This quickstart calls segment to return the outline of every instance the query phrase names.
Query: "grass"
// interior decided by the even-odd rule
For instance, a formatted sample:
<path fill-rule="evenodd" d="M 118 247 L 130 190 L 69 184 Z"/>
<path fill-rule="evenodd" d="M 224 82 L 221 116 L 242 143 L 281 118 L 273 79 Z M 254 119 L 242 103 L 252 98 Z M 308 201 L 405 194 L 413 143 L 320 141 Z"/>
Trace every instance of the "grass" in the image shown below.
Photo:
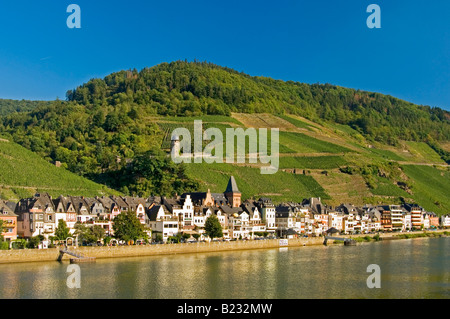
<path fill-rule="evenodd" d="M 288 115 L 278 115 L 278 117 L 287 121 L 294 125 L 298 128 L 304 128 L 310 130 L 311 130 L 311 125 L 310 125 L 307 123 L 298 119 L 292 117 Z"/>
<path fill-rule="evenodd" d="M 415 201 L 427 209 L 438 214 L 448 213 L 450 209 L 450 201 L 447 196 L 450 186 L 444 179 L 449 174 L 436 168 L 419 166 L 405 167 L 405 172 L 410 180 L 408 184 L 412 185 L 413 194 L 408 193 L 386 178 L 376 176 L 372 189 L 361 188 L 360 176 L 350 176 L 348 180 L 332 180 L 331 171 L 355 161 L 369 164 L 375 161 L 424 162 L 442 162 L 436 153 L 424 143 L 406 142 L 410 153 L 404 153 L 396 149 L 372 148 L 363 148 L 364 152 L 358 153 L 344 146 L 352 144 L 361 144 L 352 136 L 358 136 L 357 132 L 349 127 L 340 125 L 333 128 L 346 134 L 345 144 L 341 145 L 315 138 L 299 132 L 279 131 L 280 169 L 288 169 L 327 170 L 331 175 L 297 175 L 281 172 L 271 175 L 261 175 L 259 168 L 224 164 L 188 164 L 188 171 L 200 180 L 202 187 L 223 191 L 230 175 L 234 175 L 241 183 L 244 197 L 263 195 L 271 197 L 275 200 L 300 200 L 309 196 L 327 198 L 335 204 L 340 200 L 351 200 L 359 203 L 364 200 L 372 199 L 377 202 L 397 203 L 402 198 Z M 238 126 L 245 128 L 242 123 L 259 127 L 274 127 L 284 122 L 299 128 L 311 129 L 310 124 L 288 115 L 272 116 L 238 114 L 233 117 L 219 116 L 185 117 L 160 117 L 155 120 L 164 134 L 162 149 L 169 149 L 171 134 L 175 128 L 184 127 L 189 130 L 193 140 L 193 121 L 200 118 L 203 122 L 203 130 L 213 127 L 220 129 L 224 139 L 223 154 L 226 155 L 226 129 Z M 268 150 L 270 154 L 271 135 L 268 129 Z M 245 154 L 249 153 L 248 138 L 245 144 Z M 203 141 L 203 148 L 210 142 Z M 238 146 L 235 140 L 235 151 Z"/>
<path fill-rule="evenodd" d="M 418 162 L 423 162 L 421 161 L 429 162 L 445 164 L 445 163 L 439 155 L 427 144 L 423 142 L 416 142 L 408 141 L 406 142 L 405 142 L 410 152 L 415 158 L 414 160 Z"/>
<path fill-rule="evenodd" d="M 337 168 L 355 163 L 370 164 L 376 162 L 395 161 L 412 163 L 430 163 L 443 164 L 442 158 L 424 142 L 404 142 L 403 147 L 410 151 L 405 153 L 399 148 L 381 146 L 381 148 L 366 148 L 368 143 L 357 131 L 346 125 L 334 124 L 311 124 L 295 116 L 283 115 L 237 113 L 232 116 L 204 115 L 197 117 L 169 117 L 155 116 L 148 119 L 158 125 L 162 133 L 155 142 L 161 142 L 161 149 L 170 150 L 171 134 L 175 128 L 184 127 L 189 130 L 193 139 L 194 120 L 203 120 L 203 130 L 213 127 L 219 128 L 222 133 L 224 141 L 223 150 L 225 157 L 226 145 L 226 128 L 268 127 L 268 150 L 270 154 L 271 140 L 270 128 L 280 128 L 279 137 L 280 171 L 273 175 L 262 175 L 259 169 L 250 165 L 208 164 L 186 164 L 188 173 L 201 182 L 201 191 L 209 188 L 214 192 L 224 192 L 230 175 L 235 176 L 244 198 L 263 196 L 271 197 L 275 202 L 288 201 L 299 201 L 309 197 L 321 197 L 325 203 L 336 205 L 346 201 L 357 204 L 385 202 L 392 203 L 405 199 L 414 201 L 428 210 L 440 215 L 450 213 L 450 174 L 448 170 L 422 165 L 401 165 L 411 187 L 412 195 L 406 192 L 385 177 L 375 177 L 374 188 L 369 190 L 361 174 L 351 175 L 340 173 Z M 112 193 L 113 191 L 48 163 L 37 155 L 13 143 L 0 141 L 0 198 L 13 199 L 33 195 L 36 191 L 48 192 L 53 196 L 64 194 L 92 196 Z M 295 168 L 309 170 L 307 175 L 286 173 L 280 170 Z M 321 137 L 310 132 L 322 132 Z M 210 141 L 203 141 L 204 148 Z M 245 153 L 249 152 L 248 140 Z"/>
<path fill-rule="evenodd" d="M 376 187 L 371 189 L 371 193 L 374 195 L 385 196 L 406 197 L 410 197 L 411 195 L 407 193 L 407 192 L 400 188 L 387 178 L 376 176 L 377 177 L 373 177 L 376 181 L 375 186 L 376 184 Z"/>
<path fill-rule="evenodd" d="M 316 169 L 329 169 L 338 168 L 347 164 L 346 160 L 340 156 L 326 156 L 306 157 L 308 156 L 302 157 L 288 157 L 282 156 L 284 157 L 280 157 L 280 168 L 293 168 Z"/>
<path fill-rule="evenodd" d="M 17 199 L 27 197 L 37 192 L 48 192 L 51 196 L 68 195 L 77 195 L 92 196 L 118 193 L 94 182 L 51 164 L 32 152 L 15 143 L 0 141 L 0 196 L 4 199 Z"/>
<path fill-rule="evenodd" d="M 402 168 L 405 174 L 410 178 L 411 188 L 413 193 L 413 197 L 416 201 L 418 203 L 426 209 L 430 211 L 434 211 L 437 215 L 448 214 L 450 211 L 450 198 L 449 194 L 450 186 L 450 172 L 446 169 L 440 169 L 431 166 L 417 165 L 403 165 Z"/>
<path fill-rule="evenodd" d="M 449 236 L 450 234 L 450 232 L 444 231 L 443 233 L 439 232 L 433 232 L 413 233 L 405 233 L 397 235 L 396 236 L 397 238 L 402 239 L 422 238 L 427 237 L 436 237 Z"/>
<path fill-rule="evenodd" d="M 210 189 L 213 192 L 223 192 L 226 188 L 230 176 L 234 176 L 237 182 L 239 190 L 241 191 L 243 200 L 253 197 L 267 196 L 272 198 L 274 202 L 291 201 L 301 201 L 305 198 L 312 197 L 320 197 L 325 199 L 329 198 L 325 191 L 312 176 L 299 175 L 287 173 L 280 171 L 272 175 L 265 175 L 261 173 L 259 168 L 241 166 L 225 164 L 209 164 L 205 163 L 197 164 L 186 164 L 187 171 L 190 175 L 200 181 L 202 190 Z"/>
<path fill-rule="evenodd" d="M 374 148 L 370 148 L 369 151 L 374 155 L 379 157 L 383 159 L 397 161 L 405 161 L 406 159 L 393 152 L 389 150 Z"/>
<path fill-rule="evenodd" d="M 377 241 L 374 238 L 368 235 L 363 237 L 359 236 L 357 237 L 353 237 L 351 238 L 357 242 L 368 242 Z"/>
<path fill-rule="evenodd" d="M 280 143 L 297 153 L 341 153 L 352 152 L 351 150 L 345 147 L 325 141 L 317 139 L 301 133 L 289 132 L 280 132 Z"/>

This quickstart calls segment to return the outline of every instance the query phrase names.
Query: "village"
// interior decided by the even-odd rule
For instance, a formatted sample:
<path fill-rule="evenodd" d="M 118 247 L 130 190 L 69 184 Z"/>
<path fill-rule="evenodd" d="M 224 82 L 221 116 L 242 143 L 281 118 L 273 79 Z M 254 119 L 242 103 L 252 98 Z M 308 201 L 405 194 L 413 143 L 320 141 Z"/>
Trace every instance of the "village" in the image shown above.
<path fill-rule="evenodd" d="M 47 241 L 53 237 L 62 218 L 73 236 L 76 224 L 83 224 L 89 227 L 97 225 L 103 228 L 106 236 L 114 237 L 113 223 L 115 218 L 123 212 L 133 211 L 148 235 L 145 243 L 166 242 L 172 237 L 182 235 L 187 242 L 210 240 L 205 233 L 205 222 L 212 215 L 216 216 L 222 228 L 223 237 L 218 240 L 256 240 L 268 238 L 294 238 L 304 236 L 321 236 L 333 228 L 343 234 L 358 234 L 384 232 L 406 232 L 414 230 L 445 228 L 450 228 L 450 213 L 440 217 L 415 204 L 391 205 L 366 205 L 359 207 L 349 204 L 344 204 L 334 207 L 323 204 L 320 198 L 309 198 L 300 203 L 282 203 L 275 206 L 271 199 L 266 197 L 241 201 L 241 193 L 238 188 L 235 178 L 231 175 L 226 190 L 222 193 L 201 192 L 187 193 L 169 198 L 157 196 L 146 198 L 123 196 L 106 196 L 91 198 L 69 196 L 53 198 L 47 194 L 37 194 L 31 198 L 22 199 L 18 202 L 8 201 L 0 201 L 0 218 L 3 222 L 3 239 L 11 244 L 19 238 L 28 239 L 39 235 Z M 42 245 L 38 248 L 47 248 Z"/>

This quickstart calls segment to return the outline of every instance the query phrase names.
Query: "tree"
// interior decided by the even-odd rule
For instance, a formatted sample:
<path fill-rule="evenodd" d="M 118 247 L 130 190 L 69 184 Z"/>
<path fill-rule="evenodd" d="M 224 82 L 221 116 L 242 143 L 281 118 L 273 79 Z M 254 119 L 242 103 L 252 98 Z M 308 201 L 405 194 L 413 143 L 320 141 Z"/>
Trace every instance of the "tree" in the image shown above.
<path fill-rule="evenodd" d="M 4 241 L 3 240 L 3 235 L 2 235 L 4 230 L 3 227 L 3 220 L 0 220 L 0 242 Z"/>
<path fill-rule="evenodd" d="M 98 225 L 94 225 L 93 227 L 90 227 L 92 234 L 92 235 L 96 240 L 97 241 L 102 239 L 105 235 L 105 230 L 102 226 Z"/>
<path fill-rule="evenodd" d="M 43 235 L 36 235 L 38 236 L 31 237 L 29 240 L 28 247 L 31 248 L 37 248 L 40 243 L 41 242 L 45 239 Z"/>
<path fill-rule="evenodd" d="M 156 234 L 155 238 L 155 242 L 163 242 L 163 236 L 160 234 Z"/>
<path fill-rule="evenodd" d="M 144 226 L 140 222 L 135 213 L 131 211 L 123 212 L 117 216 L 114 220 L 113 227 L 114 233 L 116 238 L 123 240 L 127 242 L 131 240 L 135 242 L 137 239 L 145 237 Z"/>
<path fill-rule="evenodd" d="M 99 240 L 103 238 L 105 234 L 105 231 L 101 226 L 97 225 L 90 227 L 83 224 L 77 223 L 75 226 L 76 232 L 75 230 L 75 235 L 78 235 L 78 240 L 87 244 L 90 244 L 95 243 Z"/>
<path fill-rule="evenodd" d="M 212 215 L 206 219 L 205 226 L 205 232 L 208 237 L 213 238 L 211 239 L 216 238 L 223 237 L 222 227 L 216 215 Z"/>
<path fill-rule="evenodd" d="M 55 237 L 60 240 L 66 240 L 70 235 L 70 230 L 67 226 L 65 221 L 62 219 L 61 218 L 58 222 L 58 225 L 55 231 Z"/>

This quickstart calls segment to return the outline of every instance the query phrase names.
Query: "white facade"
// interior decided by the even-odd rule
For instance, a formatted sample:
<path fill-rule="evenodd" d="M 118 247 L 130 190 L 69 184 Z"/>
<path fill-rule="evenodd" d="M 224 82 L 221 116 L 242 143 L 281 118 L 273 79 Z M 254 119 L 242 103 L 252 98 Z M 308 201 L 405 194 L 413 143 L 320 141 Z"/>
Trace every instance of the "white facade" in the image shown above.
<path fill-rule="evenodd" d="M 410 212 L 408 212 L 403 215 L 403 224 L 402 231 L 412 230 L 412 216 Z"/>
<path fill-rule="evenodd" d="M 248 238 L 249 236 L 249 215 L 245 212 L 243 212 L 239 214 L 236 213 L 229 216 L 228 223 L 229 234 L 231 238 L 235 238 L 237 239 L 241 237 L 244 238 Z"/>
<path fill-rule="evenodd" d="M 344 230 L 343 229 L 343 227 L 344 215 L 336 213 L 329 213 L 329 220 L 328 224 L 329 228 L 334 228 L 340 231 Z"/>
<path fill-rule="evenodd" d="M 163 207 L 164 206 L 160 206 L 156 216 L 156 220 L 148 222 L 150 227 L 154 233 L 161 233 L 164 243 L 170 236 L 176 236 L 179 230 L 178 223 L 178 217 L 174 216 L 170 213 L 166 213 Z"/>
<path fill-rule="evenodd" d="M 445 215 L 441 216 L 440 222 L 440 226 L 443 227 L 450 227 L 450 213 L 449 215 Z"/>
<path fill-rule="evenodd" d="M 182 207 L 174 207 L 172 210 L 173 215 L 177 217 L 181 217 L 181 225 L 182 227 L 186 226 L 190 226 L 193 225 L 194 210 L 194 206 L 191 199 L 190 195 L 187 195 L 185 199 Z"/>

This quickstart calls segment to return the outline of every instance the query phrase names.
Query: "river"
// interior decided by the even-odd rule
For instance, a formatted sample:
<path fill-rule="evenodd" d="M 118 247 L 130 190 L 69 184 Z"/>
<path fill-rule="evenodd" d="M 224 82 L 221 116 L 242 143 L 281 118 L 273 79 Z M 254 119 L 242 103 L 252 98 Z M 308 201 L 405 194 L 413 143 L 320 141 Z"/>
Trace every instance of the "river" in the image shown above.
<path fill-rule="evenodd" d="M 316 299 L 345 298 L 450 298 L 450 237 L 443 237 L 360 243 L 355 246 L 334 245 L 211 253 L 108 259 L 98 259 L 96 263 L 80 265 L 80 288 L 69 288 L 67 284 L 69 262 L 49 262 L 0 265 L 0 299 L 21 299 L 73 298 L 94 299 L 98 298 L 153 299 L 266 299 L 283 299 L 312 298 Z M 371 264 L 379 265 L 381 288 L 368 288 L 366 279 L 373 274 L 366 269 Z"/>

